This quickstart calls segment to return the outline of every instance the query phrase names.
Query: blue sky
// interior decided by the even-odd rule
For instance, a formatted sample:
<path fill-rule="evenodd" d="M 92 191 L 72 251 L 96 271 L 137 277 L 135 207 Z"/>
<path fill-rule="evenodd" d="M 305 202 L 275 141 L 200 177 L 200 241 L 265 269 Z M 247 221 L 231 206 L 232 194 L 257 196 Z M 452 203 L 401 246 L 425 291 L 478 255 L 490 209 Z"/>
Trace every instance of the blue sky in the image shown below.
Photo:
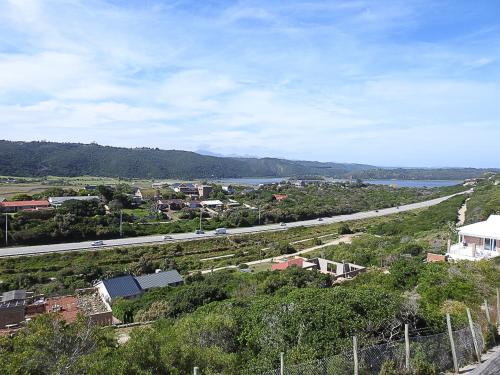
<path fill-rule="evenodd" d="M 157 147 L 165 149 L 207 150 L 215 153 L 283 157 L 294 159 L 366 163 L 387 166 L 453 166 L 500 167 L 500 1 L 375 0 L 323 1 L 170 1 L 148 0 L 125 1 L 71 0 L 0 0 L 0 138 L 15 140 L 43 140 L 77 142 L 133 147 Z"/>

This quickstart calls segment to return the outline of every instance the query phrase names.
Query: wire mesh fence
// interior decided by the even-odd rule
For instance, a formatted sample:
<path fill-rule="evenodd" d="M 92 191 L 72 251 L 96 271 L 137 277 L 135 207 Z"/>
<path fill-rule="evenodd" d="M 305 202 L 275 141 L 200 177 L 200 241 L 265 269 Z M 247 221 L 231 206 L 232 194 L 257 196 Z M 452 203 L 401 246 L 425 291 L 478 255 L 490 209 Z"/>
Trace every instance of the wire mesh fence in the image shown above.
<path fill-rule="evenodd" d="M 409 366 L 413 368 L 424 365 L 431 367 L 437 373 L 453 369 L 453 361 L 450 338 L 447 332 L 433 335 L 413 337 L 409 338 Z M 396 341 L 367 347 L 358 350 L 357 354 L 358 360 L 358 374 L 379 374 L 385 365 L 390 364 L 391 368 L 399 373 L 404 373 L 406 368 L 406 344 L 404 339 Z M 336 375 L 353 374 L 355 369 L 354 352 L 344 352 L 337 355 L 294 365 L 288 365 L 284 363 L 283 370 L 281 367 L 259 375 Z M 458 365 L 462 366 L 477 361 L 471 329 L 467 327 L 453 332 Z M 474 323 L 474 332 L 476 336 L 479 351 L 483 352 L 484 344 L 480 326 Z"/>
<path fill-rule="evenodd" d="M 357 348 L 357 339 L 353 337 L 353 348 L 331 356 L 298 364 L 288 364 L 281 353 L 281 366 L 272 370 L 258 373 L 261 375 L 342 375 L 346 374 L 369 375 L 383 374 L 441 373 L 451 370 L 457 369 L 478 361 L 488 344 L 488 337 L 482 334 L 492 329 L 496 331 L 500 323 L 500 291 L 498 288 L 495 301 L 486 302 L 481 306 L 482 313 L 477 315 L 478 322 L 473 322 L 469 308 L 466 309 L 469 323 L 466 327 L 453 331 L 449 314 L 447 316 L 448 332 L 426 335 L 422 331 L 416 330 L 417 336 L 409 337 L 407 324 L 405 328 L 405 339 L 398 340 L 362 348 Z M 194 375 L 201 375 L 197 367 Z M 455 362 L 452 348 L 454 348 Z"/>

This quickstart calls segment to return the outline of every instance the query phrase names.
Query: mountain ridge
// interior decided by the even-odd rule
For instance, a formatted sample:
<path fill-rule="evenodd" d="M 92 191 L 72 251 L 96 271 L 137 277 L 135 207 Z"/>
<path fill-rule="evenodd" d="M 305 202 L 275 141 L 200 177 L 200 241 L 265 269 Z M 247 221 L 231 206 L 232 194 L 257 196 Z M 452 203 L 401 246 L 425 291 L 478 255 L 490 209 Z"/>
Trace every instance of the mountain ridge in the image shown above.
<path fill-rule="evenodd" d="M 482 176 L 487 171 L 499 172 L 499 169 L 475 168 L 395 168 L 379 167 L 367 164 L 325 162 L 282 159 L 278 158 L 222 157 L 199 154 L 191 151 L 175 150 L 162 150 L 158 148 L 130 148 L 99 145 L 95 143 L 63 143 L 43 141 L 33 141 L 29 142 L 0 140 L 0 175 L 36 177 L 51 175 L 72 177 L 86 175 L 105 177 L 144 178 L 178 178 L 182 179 L 199 178 L 279 177 L 310 176 L 320 176 L 340 178 L 354 177 L 358 178 L 460 179 Z"/>

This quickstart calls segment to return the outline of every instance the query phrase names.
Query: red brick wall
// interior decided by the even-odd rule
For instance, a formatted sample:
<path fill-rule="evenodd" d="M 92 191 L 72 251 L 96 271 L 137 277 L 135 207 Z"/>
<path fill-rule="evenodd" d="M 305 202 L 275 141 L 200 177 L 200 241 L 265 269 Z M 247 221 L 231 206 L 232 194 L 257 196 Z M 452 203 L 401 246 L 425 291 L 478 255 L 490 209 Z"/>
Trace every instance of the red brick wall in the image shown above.
<path fill-rule="evenodd" d="M 464 242 L 465 242 L 470 245 L 475 244 L 478 246 L 482 246 L 484 242 L 482 238 L 468 236 L 464 236 Z"/>
<path fill-rule="evenodd" d="M 446 261 L 446 257 L 443 255 L 439 254 L 427 253 L 427 261 L 430 262 L 444 262 Z"/>

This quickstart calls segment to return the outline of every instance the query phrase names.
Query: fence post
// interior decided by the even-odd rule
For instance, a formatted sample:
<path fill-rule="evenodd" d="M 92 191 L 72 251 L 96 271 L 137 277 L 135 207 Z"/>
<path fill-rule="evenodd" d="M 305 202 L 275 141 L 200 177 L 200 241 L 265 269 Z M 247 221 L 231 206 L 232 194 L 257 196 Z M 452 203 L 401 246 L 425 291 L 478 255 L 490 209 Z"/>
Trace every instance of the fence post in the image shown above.
<path fill-rule="evenodd" d="M 481 362 L 481 354 L 479 351 L 479 349 L 473 324 L 472 318 L 471 316 L 470 309 L 468 308 L 466 308 L 467 315 L 473 341 L 474 347 L 478 361 L 480 364 Z"/>
<path fill-rule="evenodd" d="M 280 375 L 284 375 L 284 352 L 281 352 L 280 355 Z"/>
<path fill-rule="evenodd" d="M 358 346 L 357 337 L 355 336 L 353 336 L 353 351 L 354 369 L 354 375 L 358 375 L 359 373 L 358 351 Z"/>
<path fill-rule="evenodd" d="M 446 314 L 446 316 L 448 331 L 451 349 L 455 373 L 457 374 L 459 373 L 459 369 L 456 352 L 451 322 L 450 314 Z"/>
<path fill-rule="evenodd" d="M 193 374 L 195 375 L 199 375 L 199 367 L 194 367 L 193 370 Z"/>
<path fill-rule="evenodd" d="M 500 325 L 500 292 L 499 288 L 496 288 L 496 297 L 497 315 L 497 326 Z"/>
<path fill-rule="evenodd" d="M 484 301 L 484 303 L 485 311 L 488 324 L 491 324 L 491 319 L 489 309 L 488 302 L 486 298 Z"/>
<path fill-rule="evenodd" d="M 407 324 L 405 324 L 405 358 L 406 356 L 405 368 L 408 369 L 410 368 L 410 352 L 409 333 L 409 325 Z"/>

